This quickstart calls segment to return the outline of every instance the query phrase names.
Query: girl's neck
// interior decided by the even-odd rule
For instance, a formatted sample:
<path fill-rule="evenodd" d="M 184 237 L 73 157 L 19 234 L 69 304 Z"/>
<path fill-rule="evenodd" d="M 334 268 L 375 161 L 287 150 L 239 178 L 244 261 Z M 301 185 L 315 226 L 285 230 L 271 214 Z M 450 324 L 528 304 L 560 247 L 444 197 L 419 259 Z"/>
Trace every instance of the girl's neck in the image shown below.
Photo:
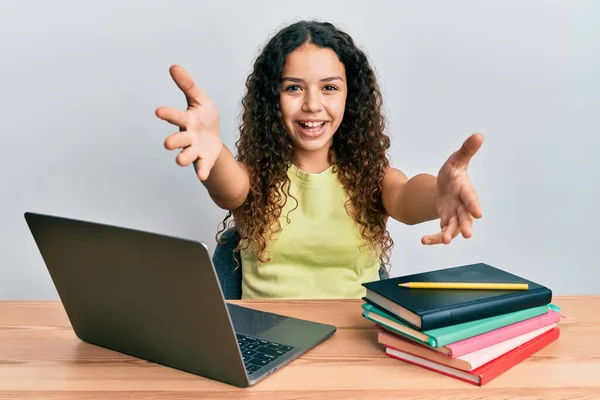
<path fill-rule="evenodd" d="M 332 165 L 328 158 L 328 148 L 326 151 L 312 152 L 299 152 L 295 151 L 293 156 L 292 163 L 301 170 L 307 173 L 320 173 L 328 169 Z"/>

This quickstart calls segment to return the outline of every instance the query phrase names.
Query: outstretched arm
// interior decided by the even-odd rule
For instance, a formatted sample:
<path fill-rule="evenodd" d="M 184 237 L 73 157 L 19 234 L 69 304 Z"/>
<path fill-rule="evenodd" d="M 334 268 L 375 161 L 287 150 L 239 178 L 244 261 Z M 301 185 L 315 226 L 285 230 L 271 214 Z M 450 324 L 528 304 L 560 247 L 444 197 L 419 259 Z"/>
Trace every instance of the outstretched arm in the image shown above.
<path fill-rule="evenodd" d="M 438 234 L 423 236 L 422 244 L 447 244 L 460 233 L 466 238 L 471 237 L 473 218 L 480 218 L 482 214 L 476 193 L 467 175 L 467 168 L 470 161 L 480 147 L 483 141 L 483 136 L 479 134 L 473 134 L 465 141 L 459 150 L 453 153 L 444 164 L 440 170 L 437 177 L 425 174 L 417 175 L 409 180 L 402 172 L 392 168 L 388 169 L 384 175 L 382 196 L 385 209 L 392 218 L 407 224 L 415 224 L 439 218 L 441 230 Z"/>
<path fill-rule="evenodd" d="M 156 116 L 178 127 L 180 131 L 168 136 L 164 144 L 168 150 L 182 149 L 175 159 L 180 166 L 187 166 L 193 163 L 198 178 L 202 181 L 214 202 L 223 209 L 234 210 L 243 204 L 249 191 L 249 172 L 244 164 L 236 160 L 231 153 L 223 144 L 220 137 L 220 118 L 218 110 L 214 103 L 195 83 L 191 75 L 180 66 L 175 65 L 170 68 L 170 74 L 177 85 L 185 95 L 188 106 L 185 112 L 171 107 L 158 107 L 155 112 Z"/>
<path fill-rule="evenodd" d="M 426 174 L 420 174 L 408 179 L 405 174 L 394 168 L 389 168 L 384 175 L 383 186 L 383 203 L 386 210 L 390 216 L 400 222 L 410 225 L 416 224 L 432 220 L 438 218 L 436 207 L 437 193 L 437 177 Z"/>

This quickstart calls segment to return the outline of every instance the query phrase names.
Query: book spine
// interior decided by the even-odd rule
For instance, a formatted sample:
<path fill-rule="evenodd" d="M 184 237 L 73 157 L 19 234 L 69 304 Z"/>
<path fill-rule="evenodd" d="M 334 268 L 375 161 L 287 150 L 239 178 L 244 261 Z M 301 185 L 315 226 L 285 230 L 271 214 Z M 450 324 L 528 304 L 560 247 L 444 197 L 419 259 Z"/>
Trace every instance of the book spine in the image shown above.
<path fill-rule="evenodd" d="M 454 307 L 435 310 L 421 315 L 421 325 L 420 330 L 424 331 L 477 320 L 549 304 L 551 300 L 552 294 L 550 289 L 544 287 L 527 293 L 512 293 L 505 296 L 499 296 L 483 302 L 477 301 Z"/>

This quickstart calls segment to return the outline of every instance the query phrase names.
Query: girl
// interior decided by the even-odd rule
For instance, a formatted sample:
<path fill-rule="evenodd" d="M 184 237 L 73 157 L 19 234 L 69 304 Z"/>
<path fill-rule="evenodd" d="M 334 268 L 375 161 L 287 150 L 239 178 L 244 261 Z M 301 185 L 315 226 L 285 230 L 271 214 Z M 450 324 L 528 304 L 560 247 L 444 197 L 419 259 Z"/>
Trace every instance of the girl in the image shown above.
<path fill-rule="evenodd" d="M 226 227 L 231 216 L 241 238 L 237 249 L 242 254 L 242 298 L 360 298 L 366 293 L 362 283 L 378 279 L 380 264 L 388 262 L 393 242 L 386 227 L 389 216 L 408 225 L 440 218 L 441 231 L 421 238 L 423 244 L 447 244 L 460 233 L 466 238 L 470 238 L 473 218 L 482 217 L 478 200 L 467 174 L 468 163 L 484 141 L 480 134 L 472 135 L 442 166 L 437 177 L 421 174 L 409 179 L 400 171 L 390 167 L 386 152 L 389 147 L 389 139 L 385 132 L 381 94 L 374 74 L 365 55 L 348 35 L 329 23 L 302 21 L 280 30 L 265 46 L 246 82 L 247 92 L 242 101 L 243 112 L 236 158 L 223 144 L 220 138 L 219 113 L 215 105 L 182 67 L 171 66 L 170 74 L 187 99 L 187 111 L 161 106 L 155 111 L 158 117 L 179 127 L 180 131 L 166 138 L 165 147 L 170 150 L 182 149 L 175 161 L 181 166 L 194 165 L 198 177 L 217 206 L 229 211 L 223 222 Z"/>

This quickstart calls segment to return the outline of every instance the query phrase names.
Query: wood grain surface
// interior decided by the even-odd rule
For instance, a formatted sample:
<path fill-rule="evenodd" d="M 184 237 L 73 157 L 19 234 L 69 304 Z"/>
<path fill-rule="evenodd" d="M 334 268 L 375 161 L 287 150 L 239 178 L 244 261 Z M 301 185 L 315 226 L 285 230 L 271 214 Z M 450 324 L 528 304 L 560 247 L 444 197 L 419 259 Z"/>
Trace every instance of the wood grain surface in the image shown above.
<path fill-rule="evenodd" d="M 61 303 L 57 301 L 0 301 L 0 399 L 213 399 L 314 399 L 349 400 L 416 399 L 420 400 L 457 399 L 513 400 L 530 399 L 600 399 L 600 296 L 555 297 L 552 302 L 561 307 L 561 337 L 543 350 L 481 388 L 387 357 L 377 342 L 375 325 L 361 317 L 360 300 L 252 301 L 238 301 L 234 303 L 257 309 L 333 324 L 339 329 L 333 337 L 253 387 L 243 389 L 152 363 L 82 342 L 75 336 Z"/>

